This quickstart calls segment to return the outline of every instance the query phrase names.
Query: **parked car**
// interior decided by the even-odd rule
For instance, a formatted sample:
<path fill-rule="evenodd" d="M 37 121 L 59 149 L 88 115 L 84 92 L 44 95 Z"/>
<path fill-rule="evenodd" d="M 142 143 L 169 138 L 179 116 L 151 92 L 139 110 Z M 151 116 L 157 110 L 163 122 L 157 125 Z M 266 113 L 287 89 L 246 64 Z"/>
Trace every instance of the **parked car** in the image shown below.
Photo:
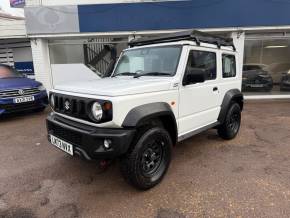
<path fill-rule="evenodd" d="M 283 91 L 290 91 L 290 70 L 288 70 L 288 71 L 282 74 L 282 76 L 280 84 L 280 90 Z"/>
<path fill-rule="evenodd" d="M 243 72 L 242 79 L 243 77 L 242 83 L 242 87 L 243 91 L 271 91 L 273 87 L 273 80 L 268 70 L 267 69 L 267 65 L 259 64 L 245 64 L 243 67 Z"/>
<path fill-rule="evenodd" d="M 290 68 L 290 63 L 286 62 L 281 62 L 283 63 L 273 63 L 268 66 L 268 70 L 272 73 L 271 74 L 273 80 L 273 84 L 276 85 L 280 85 L 281 80 L 283 75 L 285 75 L 288 71 Z"/>
<path fill-rule="evenodd" d="M 156 38 L 138 39 L 129 42 L 130 48 L 123 51 L 111 76 L 108 78 L 59 84 L 50 93 L 49 97 L 51 107 L 53 111 L 47 118 L 48 139 L 52 145 L 71 155 L 79 155 L 88 160 L 104 160 L 120 158 L 121 162 L 121 171 L 126 180 L 136 188 L 144 190 L 151 188 L 159 183 L 166 173 L 171 161 L 172 146 L 194 135 L 211 128 L 216 128 L 220 137 L 227 140 L 235 138 L 239 131 L 243 106 L 243 96 L 241 92 L 241 73 L 237 67 L 238 54 L 235 49 L 232 39 L 226 39 L 195 31 L 188 31 Z"/>
<path fill-rule="evenodd" d="M 7 65 L 0 64 L 0 115 L 30 110 L 40 111 L 44 110 L 48 103 L 48 99 L 46 90 L 41 83 L 31 79 L 26 78 L 15 70 L 15 69 Z"/>

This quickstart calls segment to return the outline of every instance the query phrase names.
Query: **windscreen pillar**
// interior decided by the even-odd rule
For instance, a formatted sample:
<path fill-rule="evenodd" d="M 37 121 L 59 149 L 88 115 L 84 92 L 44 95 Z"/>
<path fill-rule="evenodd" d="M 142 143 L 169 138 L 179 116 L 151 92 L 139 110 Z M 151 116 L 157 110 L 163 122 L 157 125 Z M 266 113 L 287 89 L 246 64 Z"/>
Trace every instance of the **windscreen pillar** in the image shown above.
<path fill-rule="evenodd" d="M 51 70 L 49 54 L 48 40 L 39 38 L 35 39 L 31 39 L 31 43 L 32 55 L 34 65 L 35 75 L 35 79 L 43 84 L 48 91 L 53 87 L 52 85 Z"/>
<path fill-rule="evenodd" d="M 233 41 L 235 46 L 238 53 L 238 57 L 237 64 L 238 62 L 239 72 L 241 72 L 242 72 L 244 56 L 244 49 L 245 33 L 240 31 L 239 32 L 235 32 L 231 33 L 231 38 L 233 38 Z M 242 73 L 240 73 L 241 76 Z"/>

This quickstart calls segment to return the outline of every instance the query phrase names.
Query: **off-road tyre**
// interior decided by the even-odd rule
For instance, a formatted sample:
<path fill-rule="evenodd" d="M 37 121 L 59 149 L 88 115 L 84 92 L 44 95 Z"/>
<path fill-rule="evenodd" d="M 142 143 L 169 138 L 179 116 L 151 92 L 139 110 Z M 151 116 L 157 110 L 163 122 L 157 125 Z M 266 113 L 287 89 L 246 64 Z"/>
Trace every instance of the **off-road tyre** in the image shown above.
<path fill-rule="evenodd" d="M 152 127 L 148 127 L 139 130 L 139 134 L 129 150 L 126 155 L 121 158 L 121 172 L 127 182 L 136 188 L 140 190 L 146 190 L 151 188 L 158 184 L 163 178 L 166 173 L 171 161 L 172 147 L 172 142 L 171 138 L 169 134 L 164 128 L 160 127 Z"/>
<path fill-rule="evenodd" d="M 226 117 L 223 124 L 220 125 L 217 130 L 220 137 L 224 139 L 229 140 L 235 138 L 239 131 L 241 122 L 241 109 L 238 103 L 234 102 L 232 102 L 227 112 Z"/>

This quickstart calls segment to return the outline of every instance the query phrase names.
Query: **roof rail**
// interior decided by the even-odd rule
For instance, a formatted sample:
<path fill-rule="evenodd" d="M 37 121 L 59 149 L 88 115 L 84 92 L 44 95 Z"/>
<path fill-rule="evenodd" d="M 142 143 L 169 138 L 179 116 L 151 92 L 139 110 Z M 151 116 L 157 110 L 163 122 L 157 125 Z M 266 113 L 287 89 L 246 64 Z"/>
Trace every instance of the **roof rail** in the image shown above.
<path fill-rule="evenodd" d="M 127 44 L 131 47 L 146 45 L 161 43 L 168 42 L 175 42 L 183 40 L 195 41 L 199 46 L 201 42 L 205 43 L 214 44 L 219 48 L 222 46 L 231 46 L 235 51 L 236 49 L 232 38 L 226 38 L 199 31 L 195 30 L 190 30 L 188 31 L 183 31 L 165 35 L 164 36 L 156 37 L 148 38 L 150 37 L 144 37 L 137 39 L 133 39 Z"/>

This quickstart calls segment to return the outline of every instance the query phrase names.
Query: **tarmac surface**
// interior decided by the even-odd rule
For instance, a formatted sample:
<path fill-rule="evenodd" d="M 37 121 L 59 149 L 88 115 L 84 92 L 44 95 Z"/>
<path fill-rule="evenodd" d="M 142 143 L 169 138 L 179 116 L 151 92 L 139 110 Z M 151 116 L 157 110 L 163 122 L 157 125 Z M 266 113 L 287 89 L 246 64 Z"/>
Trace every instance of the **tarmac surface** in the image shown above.
<path fill-rule="evenodd" d="M 290 217 L 290 101 L 281 101 L 261 102 L 246 102 L 243 114 L 241 131 L 236 139 L 229 141 L 224 141 L 218 137 L 215 130 L 210 130 L 183 142 L 174 147 L 173 159 L 168 172 L 161 184 L 151 190 L 144 192 L 138 191 L 126 184 L 119 171 L 119 164 L 117 160 L 106 171 L 101 171 L 97 168 L 95 163 L 89 163 L 70 156 L 53 147 L 48 143 L 46 135 L 45 118 L 48 112 L 3 118 L 0 122 L 0 218 L 18 218 L 55 217 L 59 218 L 84 217 L 156 217 L 160 218 L 211 217 Z"/>

